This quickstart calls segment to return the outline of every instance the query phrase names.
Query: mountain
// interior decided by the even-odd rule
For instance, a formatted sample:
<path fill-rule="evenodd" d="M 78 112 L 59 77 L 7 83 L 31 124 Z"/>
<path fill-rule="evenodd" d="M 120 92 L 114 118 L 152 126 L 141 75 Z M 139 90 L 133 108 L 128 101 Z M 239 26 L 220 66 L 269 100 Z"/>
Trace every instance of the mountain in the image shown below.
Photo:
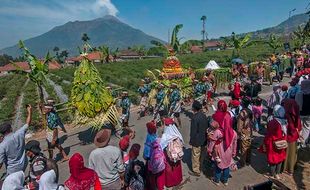
<path fill-rule="evenodd" d="M 309 18 L 309 15 L 305 14 L 296 14 L 298 15 L 293 15 L 292 17 L 288 19 L 276 26 L 260 30 L 258 30 L 254 32 L 249 32 L 253 34 L 253 37 L 256 37 L 265 38 L 270 36 L 270 34 L 274 34 L 280 36 L 281 36 L 292 33 L 294 31 L 299 27 L 297 26 L 304 26 L 307 22 Z"/>
<path fill-rule="evenodd" d="M 69 50 L 69 56 L 77 55 L 78 51 L 77 47 L 80 46 L 81 47 L 83 43 L 81 37 L 83 33 L 87 33 L 90 39 L 89 43 L 94 47 L 102 45 L 106 45 L 113 49 L 119 48 L 122 49 L 128 48 L 130 46 L 139 45 L 143 45 L 150 48 L 151 44 L 150 41 L 154 40 L 163 41 L 156 38 L 146 34 L 140 30 L 134 28 L 122 22 L 113 16 L 107 16 L 89 21 L 79 21 L 69 22 L 63 25 L 55 27 L 49 31 L 43 34 L 33 38 L 24 41 L 26 45 L 34 55 L 41 57 L 45 55 L 48 51 L 52 52 L 53 48 L 56 46 L 60 48 L 60 50 Z M 18 47 L 18 44 L 13 46 L 0 50 L 0 54 L 6 54 L 10 55 L 14 57 L 19 56 L 21 52 Z"/>

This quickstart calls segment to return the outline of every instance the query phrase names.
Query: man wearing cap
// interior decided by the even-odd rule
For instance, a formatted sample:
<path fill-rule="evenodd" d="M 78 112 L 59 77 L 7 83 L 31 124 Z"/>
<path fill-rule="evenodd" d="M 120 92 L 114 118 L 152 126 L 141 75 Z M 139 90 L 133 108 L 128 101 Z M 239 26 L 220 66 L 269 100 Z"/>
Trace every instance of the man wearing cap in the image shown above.
<path fill-rule="evenodd" d="M 181 125 L 180 113 L 181 111 L 181 95 L 176 83 L 172 83 L 171 86 L 172 92 L 170 93 L 169 100 L 169 105 L 170 103 L 169 110 L 169 115 L 175 117 L 177 120 L 178 122 L 178 126 L 180 129 Z"/>
<path fill-rule="evenodd" d="M 27 114 L 26 124 L 15 132 L 12 132 L 12 128 L 10 124 L 9 123 L 5 123 L 1 125 L 0 126 L 0 132 L 3 136 L 3 140 L 0 144 L 0 168 L 1 168 L 4 162 L 6 169 L 6 173 L 7 175 L 20 171 L 24 171 L 27 165 L 27 159 L 25 153 L 25 136 L 29 126 L 31 122 L 32 110 L 32 109 L 31 105 L 27 105 L 27 107 L 26 107 L 28 115 Z"/>
<path fill-rule="evenodd" d="M 42 174 L 47 171 L 47 159 L 43 154 L 41 151 L 40 144 L 39 142 L 35 140 L 30 140 L 25 146 L 26 155 L 30 158 L 29 169 L 29 177 L 28 175 L 29 180 L 28 187 L 30 187 L 30 189 L 39 189 L 39 180 Z"/>
<path fill-rule="evenodd" d="M 95 170 L 99 177 L 100 182 L 103 189 L 108 189 L 119 190 L 124 187 L 124 175 L 125 169 L 120 149 L 114 146 L 109 145 L 110 138 L 111 134 L 111 130 L 107 129 L 102 129 L 97 133 L 95 137 L 94 142 L 97 148 L 93 150 L 90 154 L 89 159 L 89 168 Z"/>
<path fill-rule="evenodd" d="M 200 176 L 201 168 L 201 157 L 202 147 L 205 145 L 206 141 L 206 130 L 208 126 L 208 120 L 206 116 L 202 111 L 202 106 L 200 102 L 196 100 L 195 100 L 192 105 L 193 115 L 191 119 L 190 136 L 190 141 L 189 143 L 192 147 L 192 171 L 189 171 L 189 174 L 193 176 Z"/>
<path fill-rule="evenodd" d="M 123 91 L 122 94 L 122 98 L 120 104 L 120 105 L 122 109 L 122 117 L 121 115 L 122 122 L 122 126 L 124 127 L 128 127 L 129 120 L 130 114 L 130 110 L 131 102 L 128 96 L 128 92 L 127 91 Z"/>

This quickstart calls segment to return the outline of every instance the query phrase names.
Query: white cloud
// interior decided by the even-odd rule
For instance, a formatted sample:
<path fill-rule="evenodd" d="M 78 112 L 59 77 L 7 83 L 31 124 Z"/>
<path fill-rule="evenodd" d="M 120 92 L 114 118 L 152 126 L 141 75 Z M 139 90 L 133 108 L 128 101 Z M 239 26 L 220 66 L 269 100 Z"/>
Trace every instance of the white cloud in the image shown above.
<path fill-rule="evenodd" d="M 109 0 L 105 0 L 83 1 L 76 0 L 64 1 L 49 1 L 50 4 L 58 5 L 60 7 L 50 6 L 48 4 L 30 3 L 13 0 L 10 4 L 6 4 L 0 7 L 0 15 L 6 15 L 34 18 L 42 19 L 67 21 L 76 20 L 83 20 L 92 19 L 106 15 L 110 15 L 117 16 L 118 12 L 119 12 L 115 5 Z"/>
<path fill-rule="evenodd" d="M 99 14 L 104 10 L 109 15 L 116 16 L 118 12 L 118 10 L 115 6 L 111 1 L 112 0 L 96 0 L 96 1 L 93 5 L 93 10 L 95 13 Z"/>

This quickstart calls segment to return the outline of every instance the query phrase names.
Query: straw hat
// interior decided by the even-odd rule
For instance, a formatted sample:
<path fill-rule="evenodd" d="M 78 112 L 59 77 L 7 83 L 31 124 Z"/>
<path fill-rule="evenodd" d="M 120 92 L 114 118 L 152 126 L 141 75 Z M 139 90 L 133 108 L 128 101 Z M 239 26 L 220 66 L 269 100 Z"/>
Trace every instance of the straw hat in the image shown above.
<path fill-rule="evenodd" d="M 96 135 L 94 140 L 94 144 L 98 147 L 100 148 L 101 147 L 105 147 L 109 142 L 111 134 L 111 130 L 107 129 L 103 129 L 99 131 Z"/>

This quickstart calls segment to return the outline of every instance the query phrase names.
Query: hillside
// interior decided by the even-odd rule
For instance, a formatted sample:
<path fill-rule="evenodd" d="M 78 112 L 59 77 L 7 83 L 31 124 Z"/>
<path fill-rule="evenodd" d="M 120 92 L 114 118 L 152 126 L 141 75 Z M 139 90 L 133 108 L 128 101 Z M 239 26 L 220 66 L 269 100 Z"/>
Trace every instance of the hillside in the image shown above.
<path fill-rule="evenodd" d="M 58 26 L 47 32 L 39 36 L 26 40 L 25 41 L 26 46 L 30 49 L 32 53 L 40 57 L 45 55 L 47 51 L 52 51 L 55 46 L 59 47 L 61 51 L 62 50 L 68 50 L 71 57 L 72 56 L 78 54 L 77 47 L 82 45 L 81 37 L 83 33 L 87 33 L 90 38 L 90 44 L 93 46 L 106 45 L 113 49 L 114 48 L 126 48 L 130 46 L 137 45 L 144 45 L 147 47 L 151 46 L 150 41 L 153 40 L 161 41 L 161 40 L 146 34 L 140 30 L 134 28 L 122 22 L 115 17 L 111 16 L 106 16 L 95 20 L 85 21 L 79 21 L 69 22 L 63 25 Z M 17 45 L 0 50 L 0 54 L 6 54 L 10 55 L 14 57 L 21 55 Z"/>
<path fill-rule="evenodd" d="M 276 26 L 252 32 L 250 33 L 253 33 L 253 37 L 258 37 L 263 38 L 267 37 L 271 34 L 275 34 L 279 36 L 283 36 L 283 34 L 287 34 L 291 33 L 297 29 L 300 25 L 304 26 L 308 20 L 309 19 L 309 15 L 305 14 L 297 14 L 299 15 L 295 15 Z"/>

